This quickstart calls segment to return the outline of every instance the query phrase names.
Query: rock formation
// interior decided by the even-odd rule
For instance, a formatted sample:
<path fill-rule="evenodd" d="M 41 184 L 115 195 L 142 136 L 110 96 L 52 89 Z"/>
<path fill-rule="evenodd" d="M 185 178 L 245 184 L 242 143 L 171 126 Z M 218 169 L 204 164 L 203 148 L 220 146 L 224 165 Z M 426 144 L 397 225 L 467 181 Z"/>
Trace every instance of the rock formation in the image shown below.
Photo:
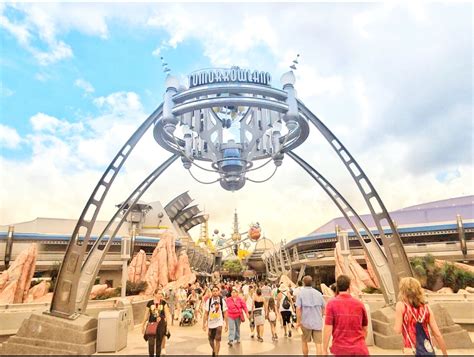
<path fill-rule="evenodd" d="M 321 283 L 321 288 L 323 295 L 327 296 L 332 297 L 335 295 L 332 289 L 323 283 Z"/>
<path fill-rule="evenodd" d="M 9 269 L 3 272 L 0 277 L 0 303 L 21 303 L 26 302 L 32 278 L 35 271 L 37 252 L 37 247 L 36 243 L 32 243 L 29 248 L 21 252 L 17 257 Z"/>
<path fill-rule="evenodd" d="M 296 288 L 296 284 L 292 282 L 290 278 L 286 275 L 284 274 L 282 275 L 281 276 L 279 282 L 281 284 L 283 284 L 289 288 Z"/>
<path fill-rule="evenodd" d="M 45 281 L 44 280 L 30 289 L 29 290 L 26 302 L 31 302 L 35 301 L 49 293 L 50 283 L 51 282 Z"/>
<path fill-rule="evenodd" d="M 99 285 L 94 285 L 91 290 L 91 292 L 89 298 L 90 299 L 94 299 L 98 296 L 104 294 L 109 285 L 105 284 L 97 284 Z"/>
<path fill-rule="evenodd" d="M 379 286 L 378 281 L 374 281 L 370 273 L 361 266 L 350 253 L 347 257 L 347 263 L 344 262 L 344 257 L 341 251 L 340 244 L 336 242 L 336 246 L 334 254 L 335 256 L 335 274 L 336 280 L 339 275 L 343 274 L 349 276 L 351 279 L 351 292 L 355 295 L 360 294 L 363 289 L 367 287 L 371 287 L 374 288 Z M 373 268 L 370 264 L 370 268 L 374 276 Z M 369 264 L 370 263 L 367 258 L 366 260 Z"/>
<path fill-rule="evenodd" d="M 196 280 L 196 276 L 193 272 L 189 274 L 185 275 L 178 279 L 178 280 L 170 282 L 165 286 L 164 287 L 165 290 L 170 289 L 176 290 L 178 288 L 183 286 L 187 287 L 189 284 L 193 284 Z"/>
<path fill-rule="evenodd" d="M 135 256 L 132 260 L 128 268 L 128 280 L 134 283 L 145 281 L 146 274 L 147 270 L 146 254 L 144 250 L 140 250 Z"/>
<path fill-rule="evenodd" d="M 366 262 L 367 268 L 367 272 L 369 275 L 374 285 L 374 287 L 379 288 L 380 288 L 380 284 L 372 264 L 369 259 L 366 253 L 364 251 L 364 258 Z"/>
<path fill-rule="evenodd" d="M 176 279 L 178 280 L 184 276 L 188 275 L 192 273 L 187 253 L 183 251 L 180 255 L 178 259 L 178 262 L 176 272 Z"/>
<path fill-rule="evenodd" d="M 160 241 L 153 252 L 144 280 L 147 282 L 147 288 L 145 292 L 146 295 L 152 295 L 159 283 L 164 287 L 167 286 L 170 281 L 174 281 L 182 279 L 186 281 L 195 281 L 195 277 L 192 273 L 188 258 L 186 253 L 182 253 L 178 259 L 176 255 L 175 244 L 176 236 L 174 232 L 166 230 L 160 238 Z"/>
<path fill-rule="evenodd" d="M 176 273 L 178 261 L 176 254 L 175 243 L 175 234 L 167 230 L 163 235 L 161 239 L 165 241 L 166 246 L 167 258 L 168 279 L 172 281 L 176 279 Z"/>
<path fill-rule="evenodd" d="M 474 274 L 474 266 L 470 266 L 470 265 L 457 262 L 451 262 L 444 260 L 435 259 L 435 265 L 440 268 L 444 266 L 446 263 L 454 265 L 457 268 L 461 270 L 469 272 Z"/>

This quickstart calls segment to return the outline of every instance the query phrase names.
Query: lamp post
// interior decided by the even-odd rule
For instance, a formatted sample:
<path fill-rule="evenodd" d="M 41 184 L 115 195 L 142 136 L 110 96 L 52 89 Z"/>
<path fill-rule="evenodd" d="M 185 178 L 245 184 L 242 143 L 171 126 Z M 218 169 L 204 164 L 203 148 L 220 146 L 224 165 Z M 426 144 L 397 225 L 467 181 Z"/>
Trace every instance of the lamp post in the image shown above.
<path fill-rule="evenodd" d="M 128 274 L 127 271 L 127 264 L 130 257 L 131 240 L 130 237 L 122 237 L 121 251 L 122 269 L 122 277 L 121 294 L 121 298 L 125 298 L 126 296 L 126 286 Z"/>

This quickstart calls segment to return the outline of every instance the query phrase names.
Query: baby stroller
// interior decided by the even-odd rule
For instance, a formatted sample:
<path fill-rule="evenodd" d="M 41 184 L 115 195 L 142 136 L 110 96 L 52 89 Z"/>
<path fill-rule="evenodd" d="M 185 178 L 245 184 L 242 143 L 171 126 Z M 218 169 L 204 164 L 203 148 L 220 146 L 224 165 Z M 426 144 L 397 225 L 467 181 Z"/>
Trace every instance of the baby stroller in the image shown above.
<path fill-rule="evenodd" d="M 194 308 L 193 304 L 187 304 L 185 308 L 182 310 L 181 314 L 181 318 L 179 324 L 179 326 L 192 326 L 196 322 L 194 317 L 195 315 Z"/>

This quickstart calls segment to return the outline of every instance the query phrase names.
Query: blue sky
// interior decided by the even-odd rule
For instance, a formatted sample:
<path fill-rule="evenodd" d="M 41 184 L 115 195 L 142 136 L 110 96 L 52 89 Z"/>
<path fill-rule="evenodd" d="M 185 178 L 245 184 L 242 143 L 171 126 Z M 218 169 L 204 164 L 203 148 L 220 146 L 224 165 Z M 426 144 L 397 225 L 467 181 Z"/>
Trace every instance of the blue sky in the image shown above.
<path fill-rule="evenodd" d="M 387 3 L 224 4 L 26 3 L 0 5 L 1 72 L 0 119 L 0 225 L 32 219 L 38 216 L 76 218 L 101 174 L 122 144 L 162 101 L 164 76 L 159 57 L 164 55 L 175 75 L 182 77 L 199 68 L 236 65 L 272 72 L 274 86 L 279 87 L 279 79 L 297 53 L 302 53 L 296 86 L 298 95 L 337 135 L 367 171 L 389 209 L 397 209 L 408 205 L 473 193 L 472 48 L 472 3 L 429 4 L 409 2 L 401 4 Z M 291 238 L 305 234 L 339 214 L 309 178 L 296 174 L 298 168 L 287 159 L 283 168 L 267 185 L 247 185 L 243 190 L 233 194 L 198 185 L 177 164 L 150 191 L 144 199 L 167 201 L 187 188 L 211 215 L 211 226 L 224 231 L 230 229 L 234 207 L 240 210 L 243 222 L 259 221 L 272 239 Z M 104 207 L 102 219 L 107 219 L 113 212 L 113 206 L 167 155 L 153 140 L 150 132 L 126 165 L 124 173 L 110 194 L 109 208 Z M 313 130 L 311 138 L 297 151 L 330 178 L 337 187 L 343 187 L 355 206 L 365 213 L 363 201 L 320 135 Z"/>

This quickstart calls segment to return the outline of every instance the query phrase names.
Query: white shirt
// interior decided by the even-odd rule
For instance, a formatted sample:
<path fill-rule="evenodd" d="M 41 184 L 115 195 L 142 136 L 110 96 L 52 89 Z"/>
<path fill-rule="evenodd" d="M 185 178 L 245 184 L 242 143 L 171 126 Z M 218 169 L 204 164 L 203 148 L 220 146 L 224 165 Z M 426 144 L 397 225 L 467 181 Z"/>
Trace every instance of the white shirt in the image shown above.
<path fill-rule="evenodd" d="M 208 316 L 208 328 L 213 329 L 218 327 L 223 326 L 224 321 L 223 316 L 223 312 L 227 311 L 227 306 L 225 301 L 222 297 L 222 310 L 221 312 L 220 297 L 214 298 L 216 297 L 210 297 L 208 301 L 206 301 L 204 307 L 205 311 L 209 313 Z"/>
<path fill-rule="evenodd" d="M 249 285 L 246 284 L 242 286 L 242 291 L 244 296 L 247 296 L 249 292 Z"/>
<path fill-rule="evenodd" d="M 300 286 L 296 287 L 293 291 L 293 296 L 295 300 L 297 299 L 298 295 L 300 292 L 302 288 L 303 287 Z"/>

